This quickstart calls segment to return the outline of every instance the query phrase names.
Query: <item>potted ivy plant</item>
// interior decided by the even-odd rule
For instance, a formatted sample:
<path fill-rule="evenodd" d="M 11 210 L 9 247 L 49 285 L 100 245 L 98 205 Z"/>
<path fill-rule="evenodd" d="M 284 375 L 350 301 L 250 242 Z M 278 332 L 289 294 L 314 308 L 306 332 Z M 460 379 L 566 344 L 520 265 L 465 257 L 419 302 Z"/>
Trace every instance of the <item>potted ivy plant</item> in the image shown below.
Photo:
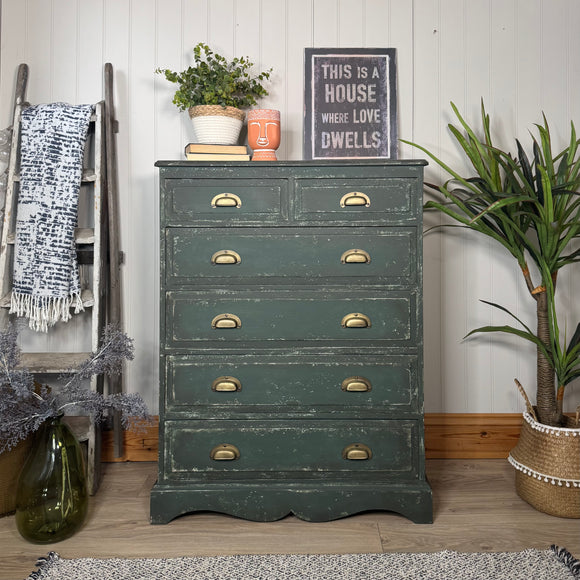
<path fill-rule="evenodd" d="M 172 101 L 180 111 L 188 111 L 193 124 L 197 142 L 203 143 L 236 144 L 245 118 L 243 109 L 257 104 L 258 99 L 268 95 L 263 83 L 270 78 L 272 68 L 254 75 L 251 70 L 254 65 L 247 57 L 234 58 L 230 61 L 223 56 L 212 51 L 207 44 L 199 43 L 193 48 L 194 64 L 181 72 L 176 72 L 158 67 L 155 72 L 164 75 L 167 80 L 178 85 Z"/>
<path fill-rule="evenodd" d="M 419 149 L 450 175 L 450 179 L 441 185 L 427 183 L 426 187 L 434 193 L 435 199 L 427 202 L 423 208 L 442 212 L 458 225 L 488 236 L 510 253 L 517 263 L 536 312 L 536 328 L 532 329 L 512 313 L 507 306 L 483 301 L 504 313 L 513 324 L 479 327 L 466 336 L 484 332 L 500 332 L 515 335 L 534 344 L 537 352 L 535 402 L 534 406 L 517 378 L 516 383 L 526 402 L 526 411 L 519 441 L 508 458 L 516 470 L 516 488 L 520 496 L 537 509 L 558 516 L 580 518 L 580 425 L 577 418 L 566 416 L 563 405 L 566 387 L 580 376 L 580 323 L 569 339 L 562 335 L 556 291 L 559 272 L 580 262 L 580 252 L 574 244 L 580 237 L 580 144 L 572 122 L 569 144 L 558 153 L 553 152 L 549 125 L 544 115 L 543 124 L 536 125 L 539 138 L 532 137 L 532 158 L 517 139 L 515 155 L 493 144 L 489 117 L 481 103 L 481 137 L 469 126 L 452 102 L 452 108 L 459 121 L 459 126 L 449 124 L 449 130 L 472 167 L 472 175 L 462 175 L 421 145 L 404 141 Z"/>

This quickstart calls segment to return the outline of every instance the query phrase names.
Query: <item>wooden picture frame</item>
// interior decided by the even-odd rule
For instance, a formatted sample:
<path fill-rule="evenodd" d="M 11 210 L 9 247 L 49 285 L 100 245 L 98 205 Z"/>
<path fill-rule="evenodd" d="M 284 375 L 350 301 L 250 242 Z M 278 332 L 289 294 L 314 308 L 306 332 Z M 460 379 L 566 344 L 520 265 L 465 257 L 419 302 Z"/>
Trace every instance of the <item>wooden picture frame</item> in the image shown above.
<path fill-rule="evenodd" d="M 397 158 L 397 104 L 396 81 L 396 48 L 305 48 L 305 69 L 304 129 L 303 153 L 304 159 Z"/>

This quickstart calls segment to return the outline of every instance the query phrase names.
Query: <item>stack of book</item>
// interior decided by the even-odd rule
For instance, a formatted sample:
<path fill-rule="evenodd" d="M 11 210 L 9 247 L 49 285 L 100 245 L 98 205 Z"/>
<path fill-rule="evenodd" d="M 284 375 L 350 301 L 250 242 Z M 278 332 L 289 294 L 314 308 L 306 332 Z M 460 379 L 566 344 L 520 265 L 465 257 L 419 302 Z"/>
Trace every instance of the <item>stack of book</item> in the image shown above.
<path fill-rule="evenodd" d="M 185 155 L 187 160 L 208 161 L 249 161 L 251 158 L 245 145 L 225 145 L 209 144 L 189 143 L 185 148 Z"/>

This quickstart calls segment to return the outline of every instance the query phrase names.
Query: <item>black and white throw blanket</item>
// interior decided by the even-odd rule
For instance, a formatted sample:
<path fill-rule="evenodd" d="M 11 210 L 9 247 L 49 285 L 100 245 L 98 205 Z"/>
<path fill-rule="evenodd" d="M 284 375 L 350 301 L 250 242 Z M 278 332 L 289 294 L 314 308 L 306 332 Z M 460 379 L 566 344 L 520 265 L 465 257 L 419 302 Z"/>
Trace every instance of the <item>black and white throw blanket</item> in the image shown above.
<path fill-rule="evenodd" d="M 58 321 L 67 321 L 71 316 L 71 307 L 77 312 L 83 310 L 74 238 L 74 231 L 77 224 L 78 200 L 82 175 L 83 154 L 93 105 L 70 105 L 63 102 L 32 106 L 23 110 L 21 122 L 20 188 L 17 212 L 16 237 L 11 313 L 28 318 L 31 329 L 44 332 Z"/>

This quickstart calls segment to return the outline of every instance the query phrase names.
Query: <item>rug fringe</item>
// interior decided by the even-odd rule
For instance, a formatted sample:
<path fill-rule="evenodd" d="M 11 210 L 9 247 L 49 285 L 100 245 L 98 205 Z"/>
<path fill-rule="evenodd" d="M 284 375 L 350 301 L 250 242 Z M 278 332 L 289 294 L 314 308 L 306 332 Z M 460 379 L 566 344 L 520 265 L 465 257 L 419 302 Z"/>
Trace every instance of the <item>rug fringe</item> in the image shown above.
<path fill-rule="evenodd" d="M 560 547 L 555 545 L 551 545 L 551 549 L 560 561 L 567 566 L 575 579 L 580 579 L 580 560 L 575 558 L 566 548 Z"/>
<path fill-rule="evenodd" d="M 40 580 L 42 577 L 44 572 L 46 571 L 60 559 L 59 553 L 52 551 L 47 554 L 47 557 L 41 557 L 37 559 L 36 565 L 38 569 L 30 574 L 26 580 Z"/>

